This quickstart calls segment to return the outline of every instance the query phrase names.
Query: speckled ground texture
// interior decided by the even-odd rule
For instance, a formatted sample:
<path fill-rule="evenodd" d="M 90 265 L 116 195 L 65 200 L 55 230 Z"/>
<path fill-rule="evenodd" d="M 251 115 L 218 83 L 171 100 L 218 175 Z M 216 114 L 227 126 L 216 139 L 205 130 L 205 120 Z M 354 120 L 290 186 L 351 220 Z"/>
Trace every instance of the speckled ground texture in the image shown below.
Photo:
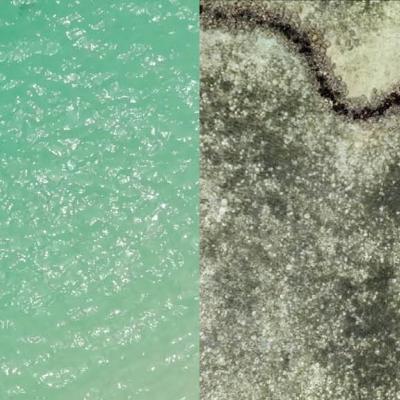
<path fill-rule="evenodd" d="M 267 27 L 249 28 L 229 22 L 217 27 L 203 14 L 201 42 L 201 179 L 201 378 L 202 400 L 400 400 L 399 367 L 400 345 L 400 110 L 394 105 L 382 117 L 355 121 L 335 113 L 329 101 L 321 96 L 304 57 L 280 35 Z M 373 104 L 399 83 L 400 1 L 365 1 L 244 1 L 240 3 L 282 14 L 320 43 L 332 68 L 327 73 L 342 80 L 350 104 Z M 205 1 L 202 5 L 224 9 L 234 6 L 234 1 Z"/>

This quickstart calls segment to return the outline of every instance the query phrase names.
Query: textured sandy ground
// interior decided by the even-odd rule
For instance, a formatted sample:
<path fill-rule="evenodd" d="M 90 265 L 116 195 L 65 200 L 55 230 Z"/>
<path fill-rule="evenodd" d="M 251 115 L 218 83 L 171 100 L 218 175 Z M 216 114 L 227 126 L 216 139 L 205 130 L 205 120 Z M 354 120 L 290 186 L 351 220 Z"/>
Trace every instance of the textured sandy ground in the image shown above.
<path fill-rule="evenodd" d="M 400 237 L 400 119 L 395 108 L 378 120 L 355 122 L 336 115 L 328 102 L 317 93 L 314 79 L 303 59 L 281 38 L 267 29 L 237 32 L 227 29 L 203 29 L 201 46 L 202 78 L 201 95 L 202 173 L 201 191 L 202 267 L 201 287 L 202 309 L 202 342 L 201 357 L 202 399 L 211 400 L 268 400 L 390 400 L 400 398 L 398 363 L 400 359 L 400 283 L 399 279 Z M 324 35 L 343 39 L 331 44 L 328 54 L 341 72 L 350 96 L 371 96 L 372 90 L 385 91 L 397 78 L 398 70 L 391 65 L 400 55 L 391 43 L 379 43 L 379 29 L 396 31 L 392 20 L 398 8 L 397 2 L 370 2 L 362 5 L 349 2 L 334 10 L 331 3 L 318 1 L 311 18 L 307 12 L 310 2 L 300 2 L 305 7 L 296 9 L 292 2 L 279 2 L 298 14 L 305 28 L 313 23 L 325 29 Z M 341 24 L 335 28 L 334 20 L 340 18 Z M 365 76 L 372 76 L 365 86 Z"/>

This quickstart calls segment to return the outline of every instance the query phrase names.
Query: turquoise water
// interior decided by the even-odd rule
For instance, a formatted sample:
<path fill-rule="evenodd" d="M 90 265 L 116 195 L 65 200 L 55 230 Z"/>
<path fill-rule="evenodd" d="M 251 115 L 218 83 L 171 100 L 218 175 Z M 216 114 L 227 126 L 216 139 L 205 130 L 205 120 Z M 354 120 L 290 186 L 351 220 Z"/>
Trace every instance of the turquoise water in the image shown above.
<path fill-rule="evenodd" d="M 198 398 L 198 223 L 197 219 L 198 177 L 197 98 L 198 84 L 198 31 L 197 2 L 192 0 L 149 1 L 103 0 L 68 1 L 64 0 L 7 1 L 0 3 L 0 399 L 67 400 L 190 400 Z"/>

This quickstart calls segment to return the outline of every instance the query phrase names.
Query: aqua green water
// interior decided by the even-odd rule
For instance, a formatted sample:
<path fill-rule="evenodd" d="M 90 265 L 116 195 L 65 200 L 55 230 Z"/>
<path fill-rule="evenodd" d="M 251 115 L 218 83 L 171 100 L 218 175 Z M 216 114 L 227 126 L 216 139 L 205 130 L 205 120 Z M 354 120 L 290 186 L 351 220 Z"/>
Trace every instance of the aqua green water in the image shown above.
<path fill-rule="evenodd" d="M 198 397 L 198 306 L 197 301 L 198 261 L 197 182 L 198 178 L 197 97 L 198 51 L 197 2 L 193 0 L 148 1 L 142 0 L 30 0 L 6 0 L 0 4 L 0 399 L 94 400 L 192 400 Z"/>

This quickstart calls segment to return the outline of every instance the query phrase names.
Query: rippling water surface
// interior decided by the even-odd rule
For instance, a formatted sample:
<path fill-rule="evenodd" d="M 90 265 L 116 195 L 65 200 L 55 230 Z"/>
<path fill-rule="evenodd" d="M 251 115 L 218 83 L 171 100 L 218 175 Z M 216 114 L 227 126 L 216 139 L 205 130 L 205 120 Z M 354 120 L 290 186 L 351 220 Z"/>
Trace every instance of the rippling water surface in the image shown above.
<path fill-rule="evenodd" d="M 150 1 L 104 0 L 61 1 L 53 0 L 7 0 L 0 4 L 0 355 L 0 398 L 38 400 L 120 399 L 189 400 L 197 398 L 197 177 L 197 16 L 196 2 L 191 0 Z"/>

